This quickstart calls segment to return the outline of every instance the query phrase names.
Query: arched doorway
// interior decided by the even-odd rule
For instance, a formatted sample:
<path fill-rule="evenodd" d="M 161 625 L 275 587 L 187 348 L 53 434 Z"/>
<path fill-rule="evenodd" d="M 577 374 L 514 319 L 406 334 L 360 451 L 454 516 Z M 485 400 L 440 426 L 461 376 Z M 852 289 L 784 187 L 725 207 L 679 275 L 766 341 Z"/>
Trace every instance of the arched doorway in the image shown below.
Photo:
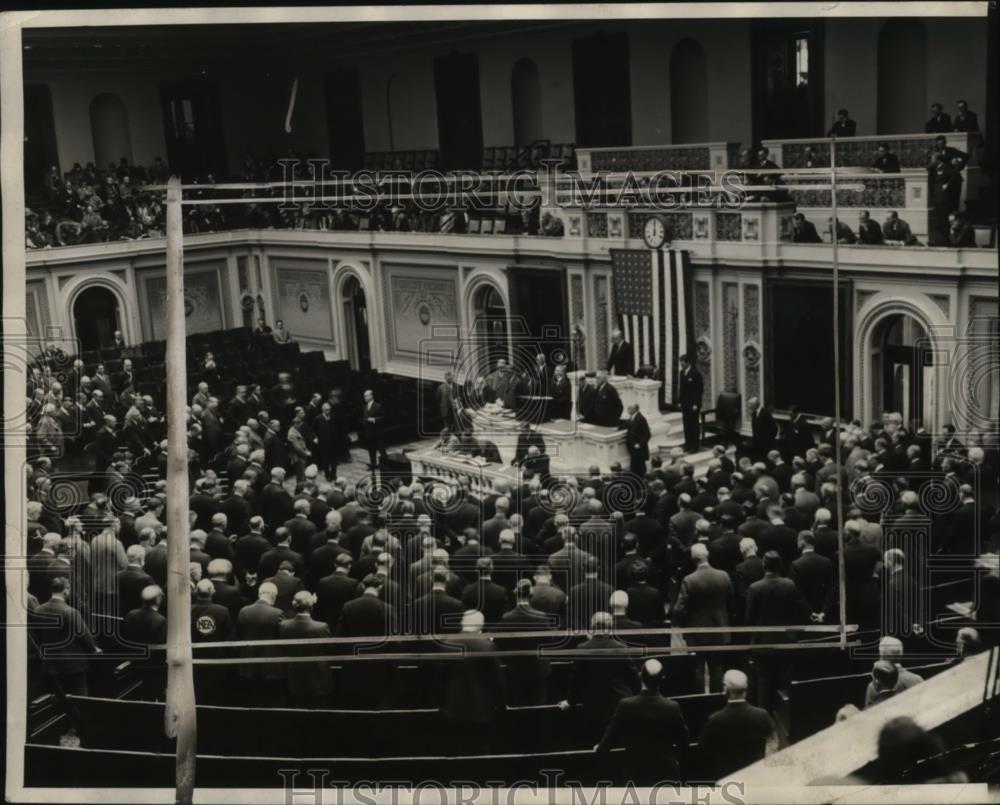
<path fill-rule="evenodd" d="M 506 305 L 498 290 L 493 285 L 487 284 L 476 291 L 473 304 L 479 368 L 482 373 L 489 372 L 499 359 L 509 359 L 508 324 L 508 313 Z"/>
<path fill-rule="evenodd" d="M 119 97 L 109 93 L 102 93 L 94 98 L 90 105 L 90 118 L 95 161 L 98 167 L 102 169 L 113 163 L 117 166 L 122 156 L 132 165 L 132 149 L 127 109 Z"/>
<path fill-rule="evenodd" d="M 929 348 L 926 331 L 916 319 L 903 313 L 889 315 L 877 324 L 872 335 L 872 416 L 877 419 L 884 412 L 897 412 L 902 414 L 903 421 L 907 427 L 922 427 L 925 421 L 925 402 L 929 377 L 924 354 Z"/>
<path fill-rule="evenodd" d="M 345 326 L 346 352 L 352 369 L 367 374 L 371 368 L 366 297 L 364 289 L 357 277 L 350 275 L 343 284 L 341 298 Z"/>
<path fill-rule="evenodd" d="M 75 332 L 82 352 L 95 350 L 112 346 L 114 342 L 114 331 L 121 329 L 120 324 L 118 301 L 114 293 L 107 288 L 100 286 L 93 286 L 82 291 L 73 303 L 73 313 L 75 324 Z"/>
<path fill-rule="evenodd" d="M 670 61 L 670 96 L 672 143 L 686 143 L 705 142 L 708 138 L 707 97 L 708 99 L 706 57 L 703 47 L 694 39 L 684 38 L 674 47 Z"/>
<path fill-rule="evenodd" d="M 514 144 L 519 147 L 523 147 L 543 138 L 541 90 L 538 67 L 532 59 L 522 58 L 515 63 L 511 77 L 511 95 L 514 136 Z"/>
<path fill-rule="evenodd" d="M 927 32 L 922 21 L 915 19 L 899 19 L 886 22 L 879 33 L 877 57 L 877 125 L 879 135 L 922 132 L 928 112 L 927 83 L 928 62 L 927 57 Z"/>

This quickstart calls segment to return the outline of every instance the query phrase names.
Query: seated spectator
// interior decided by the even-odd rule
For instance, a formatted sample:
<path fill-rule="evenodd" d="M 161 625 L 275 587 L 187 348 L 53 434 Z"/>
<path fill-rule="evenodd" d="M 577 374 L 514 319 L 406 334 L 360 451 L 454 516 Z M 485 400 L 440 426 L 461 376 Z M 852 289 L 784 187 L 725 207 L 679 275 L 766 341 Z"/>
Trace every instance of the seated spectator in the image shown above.
<path fill-rule="evenodd" d="M 900 164 L 897 156 L 891 152 L 891 148 L 888 143 L 884 142 L 879 144 L 877 151 L 878 155 L 872 166 L 872 170 L 883 173 L 891 173 L 895 174 L 900 172 Z"/>
<path fill-rule="evenodd" d="M 544 236 L 555 237 L 562 237 L 564 234 L 564 226 L 562 220 L 547 211 L 541 215 L 540 224 L 540 234 Z"/>
<path fill-rule="evenodd" d="M 793 242 L 798 243 L 823 243 L 816 229 L 814 224 L 806 219 L 803 213 L 799 212 L 794 214 L 793 223 Z"/>
<path fill-rule="evenodd" d="M 835 120 L 826 134 L 827 137 L 853 137 L 856 133 L 856 122 L 850 119 L 846 108 L 842 108 L 838 110 Z"/>
<path fill-rule="evenodd" d="M 958 132 L 979 133 L 979 128 L 978 119 L 976 113 L 969 110 L 967 102 L 963 99 L 959 99 L 956 103 L 957 112 L 952 121 L 954 131 Z"/>
<path fill-rule="evenodd" d="M 277 344 L 287 344 L 292 343 L 293 340 L 291 334 L 285 329 L 283 320 L 276 320 L 274 329 L 272 333 L 272 337 Z"/>
<path fill-rule="evenodd" d="M 948 114 L 943 112 L 943 106 L 939 103 L 933 103 L 930 108 L 931 116 L 925 125 L 925 133 L 932 133 L 951 132 L 953 129 L 951 118 Z"/>
<path fill-rule="evenodd" d="M 875 222 L 871 220 L 869 211 L 861 211 L 859 214 L 859 225 L 858 236 L 860 243 L 867 245 L 879 245 L 883 243 L 883 235 L 881 227 Z"/>
<path fill-rule="evenodd" d="M 965 218 L 964 214 L 959 211 L 954 211 L 949 214 L 949 243 L 952 247 L 961 248 L 975 247 L 975 233 L 972 227 Z"/>
<path fill-rule="evenodd" d="M 828 167 L 829 160 L 826 155 L 817 154 L 812 145 L 806 145 L 804 149 L 802 160 L 802 167 L 809 168 Z"/>
<path fill-rule="evenodd" d="M 857 242 L 857 237 L 847 224 L 837 219 L 836 226 L 836 241 L 840 244 L 853 244 Z M 834 237 L 834 219 L 831 216 L 828 221 L 831 242 Z"/>
<path fill-rule="evenodd" d="M 899 219 L 897 211 L 890 211 L 887 215 L 886 221 L 883 225 L 883 232 L 884 240 L 887 244 L 912 246 L 913 245 L 919 245 L 917 238 L 913 235 L 907 222 Z"/>
<path fill-rule="evenodd" d="M 871 707 L 893 696 L 898 692 L 899 672 L 895 664 L 885 660 L 878 660 L 874 664 L 871 674 L 872 680 L 869 684 L 865 696 L 865 709 Z"/>

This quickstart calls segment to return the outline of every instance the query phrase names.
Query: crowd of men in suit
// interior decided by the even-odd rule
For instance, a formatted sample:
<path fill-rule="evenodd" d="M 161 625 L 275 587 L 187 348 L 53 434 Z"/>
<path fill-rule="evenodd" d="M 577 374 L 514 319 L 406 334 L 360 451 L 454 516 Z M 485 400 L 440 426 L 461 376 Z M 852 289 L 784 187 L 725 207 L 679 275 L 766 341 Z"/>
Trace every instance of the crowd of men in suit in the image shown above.
<path fill-rule="evenodd" d="M 379 495 L 336 476 L 343 445 L 332 400 L 300 400 L 288 375 L 260 399 L 243 386 L 228 401 L 215 400 L 208 380 L 199 385 L 187 413 L 191 452 L 190 539 L 191 636 L 195 644 L 240 641 L 233 666 L 201 666 L 197 678 L 199 700 L 258 704 L 392 706 L 396 665 L 352 660 L 356 641 L 374 642 L 371 651 L 397 651 L 399 636 L 425 637 L 410 648 L 438 652 L 453 639 L 469 654 L 434 673 L 442 715 L 485 752 L 497 714 L 507 706 L 550 703 L 580 707 L 597 747 L 640 746 L 638 776 L 673 767 L 687 735 L 658 689 L 670 664 L 592 656 L 597 649 L 666 646 L 663 627 L 709 628 L 683 638 L 705 661 L 698 672 L 708 690 L 725 690 L 730 704 L 710 718 L 697 741 L 716 778 L 760 757 L 774 741 L 770 715 L 790 672 L 789 654 L 773 644 L 801 639 L 794 631 L 740 636 L 726 628 L 836 624 L 843 587 L 848 621 L 886 637 L 910 632 L 887 601 L 910 601 L 924 550 L 884 532 L 884 518 L 920 518 L 920 488 L 931 477 L 954 488 L 961 501 L 955 511 L 931 514 L 930 552 L 970 558 L 997 544 L 997 434 L 973 434 L 961 441 L 950 431 L 936 444 L 893 413 L 868 426 L 824 420 L 817 435 L 797 411 L 782 432 L 768 408 L 751 400 L 749 440 L 717 445 L 703 477 L 679 449 L 667 460 L 638 451 L 629 467 L 592 468 L 582 477 L 556 477 L 528 463 L 517 484 L 498 483 L 479 493 L 460 481 L 382 476 Z M 166 487 L 130 488 L 131 446 L 142 450 L 153 407 L 134 413 L 135 396 L 125 417 L 139 433 L 126 439 L 111 425 L 111 467 L 96 455 L 104 481 L 77 510 L 62 510 L 52 483 L 63 457 L 56 451 L 33 460 L 27 480 L 28 607 L 36 624 L 58 624 L 32 630 L 38 674 L 58 694 L 87 692 L 88 656 L 98 654 L 110 622 L 117 637 L 142 647 L 165 641 L 167 560 Z M 526 631 L 577 649 L 567 687 L 553 684 L 549 660 L 538 654 L 503 655 L 505 650 L 539 645 Z M 375 467 L 384 451 L 379 403 L 366 391 L 362 424 Z M 913 681 L 882 664 L 873 670 L 872 705 Z M 983 622 L 1000 622 L 1000 580 L 991 575 L 979 604 Z M 703 392 L 689 360 L 684 362 L 681 400 L 695 416 Z M 283 638 L 301 641 L 287 651 L 330 654 L 330 659 L 282 663 L 282 648 L 253 643 Z M 648 436 L 632 411 L 626 432 L 641 447 Z M 867 504 L 872 487 L 889 490 L 877 511 Z M 711 648 L 746 641 L 746 651 L 722 653 Z M 996 635 L 986 630 L 967 645 L 987 645 Z M 610 369 L 625 349 L 616 333 Z M 647 738 L 654 727 L 670 734 L 666 742 Z M 218 430 L 205 424 L 207 411 L 218 418 Z M 568 637 L 544 637 L 553 630 L 569 630 Z M 45 386 L 44 367 L 32 379 Z M 334 677 L 331 658 L 345 667 Z"/>

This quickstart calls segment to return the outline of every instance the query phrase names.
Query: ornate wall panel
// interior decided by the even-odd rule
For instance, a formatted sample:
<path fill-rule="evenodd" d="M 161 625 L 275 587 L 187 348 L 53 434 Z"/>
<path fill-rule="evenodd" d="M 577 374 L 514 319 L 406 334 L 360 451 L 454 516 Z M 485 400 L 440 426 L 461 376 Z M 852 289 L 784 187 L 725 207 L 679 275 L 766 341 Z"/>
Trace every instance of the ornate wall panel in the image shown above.
<path fill-rule="evenodd" d="M 712 339 L 710 293 L 710 287 L 708 281 L 696 281 L 694 285 L 694 306 L 696 349 L 698 368 L 704 379 L 703 407 L 711 407 L 712 397 Z"/>
<path fill-rule="evenodd" d="M 730 392 L 739 392 L 739 384 L 738 362 L 740 358 L 740 335 L 738 330 L 739 318 L 739 285 L 734 282 L 723 283 L 722 295 L 723 390 Z"/>
<path fill-rule="evenodd" d="M 199 333 L 222 329 L 227 326 L 223 301 L 228 294 L 223 263 L 202 267 L 189 266 L 185 268 L 184 284 L 186 333 Z M 143 326 L 144 337 L 156 340 L 166 339 L 165 317 L 166 313 L 166 278 L 163 272 L 140 274 L 140 299 L 144 301 L 144 307 L 147 314 Z"/>
<path fill-rule="evenodd" d="M 437 353 L 449 352 L 456 356 L 459 345 L 455 337 L 442 337 L 442 330 L 457 334 L 459 327 L 458 276 L 457 269 L 383 264 L 384 274 L 383 292 L 386 315 L 386 350 L 388 359 L 402 358 L 417 359 L 431 348 Z M 470 311 L 470 322 L 475 312 Z"/>
<path fill-rule="evenodd" d="M 328 267 L 325 261 L 309 264 L 304 262 L 286 263 L 272 260 L 274 279 L 273 319 L 282 319 L 286 328 L 295 338 L 330 342 L 334 341 L 333 307 L 330 296 Z"/>

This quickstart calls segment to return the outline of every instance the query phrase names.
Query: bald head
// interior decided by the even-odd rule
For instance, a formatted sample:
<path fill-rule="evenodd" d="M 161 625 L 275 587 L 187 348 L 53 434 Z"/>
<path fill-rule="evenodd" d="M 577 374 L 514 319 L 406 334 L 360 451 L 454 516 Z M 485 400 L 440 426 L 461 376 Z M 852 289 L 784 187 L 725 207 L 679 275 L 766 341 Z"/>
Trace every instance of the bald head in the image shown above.
<path fill-rule="evenodd" d="M 748 686 L 748 680 L 746 674 L 741 671 L 734 669 L 730 669 L 725 672 L 723 680 L 723 685 L 724 691 L 729 699 L 740 699 L 745 698 Z"/>

